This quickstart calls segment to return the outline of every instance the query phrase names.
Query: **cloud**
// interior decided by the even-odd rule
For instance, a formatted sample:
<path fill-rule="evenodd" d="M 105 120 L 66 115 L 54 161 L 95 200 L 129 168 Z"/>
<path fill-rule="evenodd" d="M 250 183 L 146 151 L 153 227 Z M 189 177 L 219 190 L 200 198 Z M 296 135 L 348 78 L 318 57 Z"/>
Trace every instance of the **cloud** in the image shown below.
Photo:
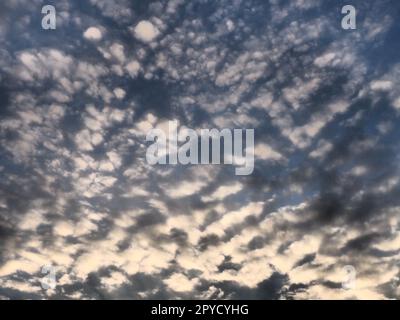
<path fill-rule="evenodd" d="M 134 29 L 134 31 L 135 37 L 142 41 L 146 42 L 150 42 L 154 40 L 159 34 L 159 30 L 150 22 L 145 20 L 139 22 Z"/>
<path fill-rule="evenodd" d="M 96 27 L 91 27 L 87 29 L 86 30 L 83 35 L 86 39 L 91 40 L 97 41 L 101 39 L 102 37 L 102 33 L 100 29 Z"/>
<path fill-rule="evenodd" d="M 153 2 L 91 0 L 76 6 L 60 0 L 60 24 L 56 33 L 43 33 L 31 17 L 37 10 L 35 2 L 20 0 L 0 5 L 0 80 L 0 298 L 123 299 L 395 299 L 399 297 L 399 202 L 398 154 L 400 103 L 398 51 L 394 11 L 386 10 L 397 5 L 395 1 L 363 3 L 362 10 L 373 12 L 354 32 L 342 32 L 333 12 L 338 12 L 334 4 L 300 0 L 288 3 L 273 1 L 228 2 L 183 1 Z M 146 162 L 146 133 L 153 128 L 163 128 L 174 119 L 180 126 L 200 130 L 206 128 L 255 129 L 255 166 L 253 175 L 236 178 L 232 166 L 218 165 L 151 165 Z M 49 262 L 57 267 L 57 288 L 46 291 L 40 287 L 41 267 Z M 357 270 L 356 287 L 343 291 L 344 267 L 349 265 Z"/>

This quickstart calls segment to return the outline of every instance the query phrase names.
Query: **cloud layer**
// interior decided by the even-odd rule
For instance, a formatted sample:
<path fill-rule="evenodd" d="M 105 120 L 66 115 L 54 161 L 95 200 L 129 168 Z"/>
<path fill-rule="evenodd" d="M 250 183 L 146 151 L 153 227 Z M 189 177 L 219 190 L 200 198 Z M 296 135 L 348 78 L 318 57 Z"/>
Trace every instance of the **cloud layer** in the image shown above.
<path fill-rule="evenodd" d="M 42 0 L 10 0 L 0 4 L 0 266 L 0 298 L 127 299 L 399 299 L 400 202 L 399 165 L 400 78 L 398 0 L 352 1 L 358 12 L 356 30 L 341 30 L 341 1 L 298 0 L 294 1 L 221 0 L 117 1 L 57 1 L 57 30 L 40 29 Z M 215 165 L 187 166 L 152 166 L 146 163 L 146 133 L 153 128 L 163 128 L 172 120 L 190 128 L 255 128 L 255 172 L 249 177 L 236 177 L 233 166 Z M 45 290 L 41 288 L 42 266 L 51 264 L 57 268 L 57 288 Z M 347 264 L 357 271 L 355 288 L 342 289 Z"/>

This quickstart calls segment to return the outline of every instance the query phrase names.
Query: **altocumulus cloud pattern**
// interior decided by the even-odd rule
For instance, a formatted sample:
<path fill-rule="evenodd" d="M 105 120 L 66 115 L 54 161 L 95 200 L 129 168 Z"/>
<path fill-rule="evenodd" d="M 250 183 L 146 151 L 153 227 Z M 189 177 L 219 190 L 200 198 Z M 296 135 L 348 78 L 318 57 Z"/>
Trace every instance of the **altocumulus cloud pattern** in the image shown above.
<path fill-rule="evenodd" d="M 175 299 L 388 299 L 399 298 L 400 200 L 399 168 L 400 142 L 400 4 L 398 0 L 328 1 L 306 0 L 190 0 L 128 1 L 84 0 L 44 2 L 40 0 L 3 0 L 0 4 L 0 295 L 3 299 Z M 191 128 L 255 128 L 255 167 L 252 176 L 236 176 L 231 165 L 149 165 L 146 161 L 146 134 L 151 128 L 164 127 L 169 120 Z M 343 30 L 341 9 L 349 1 L 357 10 L 357 30 Z M 57 9 L 57 30 L 43 30 L 41 8 L 50 3 Z M 45 264 L 56 268 L 56 286 L 44 289 L 41 283 Z M 350 288 L 343 288 L 345 266 L 352 266 L 356 272 L 356 284 Z"/>

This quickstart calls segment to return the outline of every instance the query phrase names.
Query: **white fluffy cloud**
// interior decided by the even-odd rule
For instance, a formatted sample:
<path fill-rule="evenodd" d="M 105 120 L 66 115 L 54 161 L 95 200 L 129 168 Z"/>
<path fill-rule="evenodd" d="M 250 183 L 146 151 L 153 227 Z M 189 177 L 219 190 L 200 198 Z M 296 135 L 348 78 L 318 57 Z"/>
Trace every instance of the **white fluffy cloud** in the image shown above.
<path fill-rule="evenodd" d="M 150 42 L 154 40 L 159 34 L 159 30 L 150 22 L 145 20 L 139 22 L 134 29 L 134 31 L 135 37 L 142 41 L 146 42 Z"/>
<path fill-rule="evenodd" d="M 86 39 L 96 41 L 100 40 L 102 37 L 102 33 L 100 29 L 96 27 L 89 27 L 83 34 Z"/>

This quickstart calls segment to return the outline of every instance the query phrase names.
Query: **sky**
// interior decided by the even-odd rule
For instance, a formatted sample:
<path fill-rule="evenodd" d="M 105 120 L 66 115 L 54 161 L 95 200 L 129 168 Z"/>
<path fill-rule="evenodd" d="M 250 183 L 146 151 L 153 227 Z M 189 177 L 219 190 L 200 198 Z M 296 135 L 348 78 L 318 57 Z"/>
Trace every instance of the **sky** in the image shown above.
<path fill-rule="evenodd" d="M 400 141 L 400 4 L 398 0 L 329 1 L 305 0 L 161 0 L 157 1 L 101 0 L 1 0 L 0 13 L 0 299 L 396 299 L 400 297 Z M 151 165 L 146 162 L 146 134 L 153 128 L 164 128 L 169 121 L 176 121 L 181 128 L 255 129 L 255 164 L 253 174 L 239 177 L 231 165 Z M 343 30 L 341 9 L 346 3 L 356 7 L 357 30 Z M 56 30 L 43 30 L 41 9 L 46 4 L 54 5 L 57 13 Z M 55 287 L 42 286 L 48 275 L 43 267 L 52 265 Z M 354 281 L 346 288 L 349 267 Z"/>

